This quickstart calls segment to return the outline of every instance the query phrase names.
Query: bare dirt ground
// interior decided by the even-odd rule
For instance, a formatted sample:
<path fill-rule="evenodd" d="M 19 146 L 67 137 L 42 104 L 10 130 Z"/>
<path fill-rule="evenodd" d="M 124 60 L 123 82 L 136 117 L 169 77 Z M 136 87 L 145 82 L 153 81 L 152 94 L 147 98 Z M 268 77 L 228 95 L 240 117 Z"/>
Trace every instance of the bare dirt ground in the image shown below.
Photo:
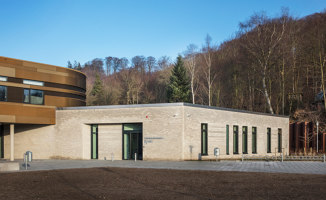
<path fill-rule="evenodd" d="M 1 173 L 0 199 L 6 200 L 31 199 L 44 199 L 48 200 L 57 199 L 124 199 L 236 199 L 326 199 L 326 175 L 285 174 L 275 173 L 254 173 L 232 172 L 199 171 L 148 169 L 112 168 L 90 168 L 88 169 L 76 169 L 9 173 Z"/>

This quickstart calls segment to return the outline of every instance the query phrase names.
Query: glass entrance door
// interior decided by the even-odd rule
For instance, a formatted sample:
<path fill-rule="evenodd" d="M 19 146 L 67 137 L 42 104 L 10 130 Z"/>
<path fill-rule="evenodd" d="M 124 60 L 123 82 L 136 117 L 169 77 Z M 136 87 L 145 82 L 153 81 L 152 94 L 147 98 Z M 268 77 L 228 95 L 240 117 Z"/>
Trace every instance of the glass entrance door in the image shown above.
<path fill-rule="evenodd" d="M 142 125 L 140 124 L 124 124 L 123 131 L 123 158 L 124 160 L 135 159 L 135 155 L 137 156 L 137 160 L 142 160 Z"/>

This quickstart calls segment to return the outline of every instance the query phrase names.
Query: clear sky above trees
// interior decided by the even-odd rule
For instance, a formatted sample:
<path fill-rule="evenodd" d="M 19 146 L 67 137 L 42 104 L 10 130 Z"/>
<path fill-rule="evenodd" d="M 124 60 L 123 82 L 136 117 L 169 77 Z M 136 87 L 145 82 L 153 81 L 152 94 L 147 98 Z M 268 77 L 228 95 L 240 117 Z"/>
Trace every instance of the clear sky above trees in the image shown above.
<path fill-rule="evenodd" d="M 94 1 L 78 0 L 28 0 L 24 1 L 18 0 L 0 0 L 0 55 L 10 57 L 57 65 L 66 66 L 68 60 L 76 60 L 83 63 L 97 57 L 103 58 L 107 56 L 125 57 L 130 58 L 137 55 L 160 57 L 166 55 L 174 59 L 191 43 L 201 46 L 207 33 L 211 35 L 215 44 L 231 38 L 238 29 L 239 22 L 246 20 L 255 12 L 266 11 L 267 15 L 272 16 L 279 14 L 282 7 L 288 7 L 292 15 L 299 17 L 322 11 L 326 6 L 325 0 L 283 0 L 263 1 L 259 0 L 245 1 L 240 0 L 224 1 L 209 0 L 205 1 L 191 0 L 156 0 L 120 1 L 98 0 Z"/>

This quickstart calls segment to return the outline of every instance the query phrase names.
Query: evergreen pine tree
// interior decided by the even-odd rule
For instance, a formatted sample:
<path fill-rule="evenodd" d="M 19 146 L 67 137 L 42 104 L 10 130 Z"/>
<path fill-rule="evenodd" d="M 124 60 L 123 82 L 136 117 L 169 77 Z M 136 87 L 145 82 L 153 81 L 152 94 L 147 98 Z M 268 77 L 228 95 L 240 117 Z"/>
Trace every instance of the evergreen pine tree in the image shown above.
<path fill-rule="evenodd" d="M 102 80 L 101 80 L 99 75 L 97 74 L 96 73 L 96 77 L 91 93 L 91 95 L 95 97 L 93 104 L 98 105 L 103 105 L 104 103 L 104 92 Z"/>
<path fill-rule="evenodd" d="M 184 66 L 181 56 L 178 56 L 177 61 L 172 71 L 172 73 L 170 77 L 170 82 L 167 89 L 167 94 L 168 102 L 190 102 L 190 81 L 188 75 L 187 77 L 186 69 Z"/>

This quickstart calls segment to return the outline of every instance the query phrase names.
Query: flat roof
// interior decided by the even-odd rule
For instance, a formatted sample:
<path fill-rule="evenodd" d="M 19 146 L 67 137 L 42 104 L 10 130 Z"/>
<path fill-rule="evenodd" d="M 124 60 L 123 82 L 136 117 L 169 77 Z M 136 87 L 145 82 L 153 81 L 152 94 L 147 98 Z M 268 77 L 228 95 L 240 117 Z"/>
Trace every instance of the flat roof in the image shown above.
<path fill-rule="evenodd" d="M 112 105 L 92 106 L 72 107 L 58 107 L 57 110 L 81 110 L 102 109 L 109 109 L 130 108 L 135 108 L 156 107 L 167 107 L 184 106 L 209 109 L 226 111 L 235 112 L 245 113 L 252 114 L 270 116 L 286 118 L 289 118 L 289 116 L 266 113 L 256 112 L 251 111 L 243 110 L 228 108 L 219 107 L 203 105 L 180 102 L 178 103 L 163 103 L 143 104 L 138 104 L 118 105 Z"/>

